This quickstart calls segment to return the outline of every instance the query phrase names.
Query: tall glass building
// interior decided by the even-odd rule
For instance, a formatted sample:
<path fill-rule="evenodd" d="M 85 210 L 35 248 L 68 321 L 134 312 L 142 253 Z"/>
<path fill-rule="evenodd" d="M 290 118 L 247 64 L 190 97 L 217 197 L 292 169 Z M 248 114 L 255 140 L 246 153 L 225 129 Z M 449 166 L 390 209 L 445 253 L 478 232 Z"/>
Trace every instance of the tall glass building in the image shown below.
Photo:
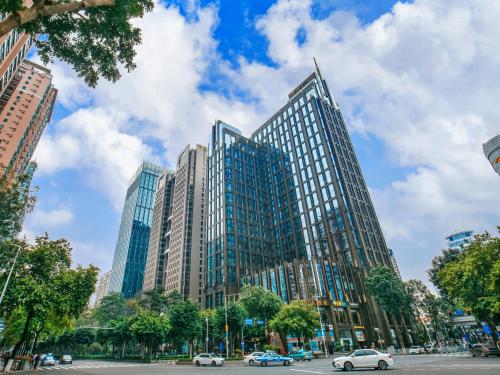
<path fill-rule="evenodd" d="M 297 299 L 311 301 L 319 306 L 326 329 L 329 342 L 340 342 L 346 347 L 369 345 L 373 342 L 400 345 L 387 318 L 368 294 L 364 285 L 365 276 L 371 267 L 381 264 L 393 268 L 390 256 L 354 150 L 341 113 L 318 69 L 289 94 L 287 103 L 249 137 L 244 137 L 237 128 L 218 120 L 213 127 L 209 148 L 208 169 L 208 193 L 206 281 L 205 307 L 214 307 L 223 304 L 227 295 L 236 295 L 244 284 L 259 285 L 279 295 L 284 303 Z"/>
<path fill-rule="evenodd" d="M 143 162 L 132 178 L 126 196 L 111 273 L 109 292 L 119 292 L 126 298 L 134 297 L 142 291 L 152 219 L 158 180 L 164 171 L 161 167 L 147 162 Z"/>
<path fill-rule="evenodd" d="M 468 246 L 473 239 L 474 235 L 474 232 L 469 230 L 464 230 L 466 231 L 462 231 L 454 233 L 446 237 L 447 243 L 448 248 L 458 250 L 463 249 Z"/>

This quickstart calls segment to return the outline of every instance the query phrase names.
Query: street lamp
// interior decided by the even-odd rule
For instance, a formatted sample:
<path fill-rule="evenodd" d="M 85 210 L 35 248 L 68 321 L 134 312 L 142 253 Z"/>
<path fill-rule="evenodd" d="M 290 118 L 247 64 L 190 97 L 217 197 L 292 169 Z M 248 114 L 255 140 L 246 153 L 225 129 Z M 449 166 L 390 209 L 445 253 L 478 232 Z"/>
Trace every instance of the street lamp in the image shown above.
<path fill-rule="evenodd" d="M 319 307 L 318 299 L 319 297 L 317 294 L 315 297 L 316 300 L 317 310 L 319 314 L 320 320 L 320 327 L 323 344 L 324 345 L 325 357 L 328 358 L 328 352 L 326 344 L 325 337 L 323 330 L 323 326 L 321 314 Z"/>
<path fill-rule="evenodd" d="M 6 281 L 1 294 L 0 297 L 0 305 L 1 307 L 2 302 L 12 275 L 15 265 L 17 261 L 18 256 L 22 248 L 23 247 L 19 244 L 14 244 L 18 249 L 17 251 L 12 265 Z"/>
<path fill-rule="evenodd" d="M 209 336 L 208 335 L 209 324 L 208 317 L 206 317 L 206 353 L 208 353 Z"/>

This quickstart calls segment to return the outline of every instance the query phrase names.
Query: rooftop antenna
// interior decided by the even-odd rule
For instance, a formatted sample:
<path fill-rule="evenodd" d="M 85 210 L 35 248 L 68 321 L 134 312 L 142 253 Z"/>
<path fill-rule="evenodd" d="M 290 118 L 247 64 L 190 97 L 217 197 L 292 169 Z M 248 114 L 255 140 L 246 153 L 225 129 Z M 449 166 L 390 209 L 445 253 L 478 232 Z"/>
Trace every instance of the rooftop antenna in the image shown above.
<path fill-rule="evenodd" d="M 336 109 L 338 109 L 338 107 L 330 92 L 330 91 L 326 82 L 323 78 L 320 71 L 317 61 L 315 57 L 313 57 L 313 59 L 315 66 L 316 71 L 324 92 L 329 100 L 330 104 Z"/>

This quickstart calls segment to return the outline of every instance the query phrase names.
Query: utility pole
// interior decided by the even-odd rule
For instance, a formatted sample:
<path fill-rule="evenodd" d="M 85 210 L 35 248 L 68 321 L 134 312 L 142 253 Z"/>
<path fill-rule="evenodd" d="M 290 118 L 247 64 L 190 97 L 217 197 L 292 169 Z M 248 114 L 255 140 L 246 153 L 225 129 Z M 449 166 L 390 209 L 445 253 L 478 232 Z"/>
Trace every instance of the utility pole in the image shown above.
<path fill-rule="evenodd" d="M 209 327 L 209 324 L 208 317 L 206 317 L 206 353 L 208 353 L 209 339 L 208 331 Z"/>
<path fill-rule="evenodd" d="M 319 314 L 320 320 L 320 329 L 323 343 L 325 355 L 326 358 L 328 358 L 328 352 L 325 339 L 325 335 L 324 335 L 322 319 L 318 301 L 319 296 L 317 294 L 315 297 L 316 300 L 317 310 Z"/>
<path fill-rule="evenodd" d="M 229 335 L 228 328 L 228 321 L 227 302 L 227 297 L 225 294 L 224 298 L 225 304 L 224 303 L 225 309 L 225 332 L 226 350 L 226 358 L 230 357 L 229 356 L 229 346 L 228 333 Z"/>
<path fill-rule="evenodd" d="M 14 269 L 17 259 L 22 247 L 20 244 L 14 244 L 18 249 L 17 251 L 13 262 L 11 268 L 4 286 L 2 292 L 0 296 L 0 307 L 2 303 L 4 297 Z"/>

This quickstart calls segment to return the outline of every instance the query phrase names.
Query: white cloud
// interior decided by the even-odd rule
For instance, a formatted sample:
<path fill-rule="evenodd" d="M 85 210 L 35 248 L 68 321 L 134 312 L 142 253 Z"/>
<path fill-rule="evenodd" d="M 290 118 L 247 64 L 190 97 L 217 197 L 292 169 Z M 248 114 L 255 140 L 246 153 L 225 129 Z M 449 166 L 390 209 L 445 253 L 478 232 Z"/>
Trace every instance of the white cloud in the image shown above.
<path fill-rule="evenodd" d="M 159 5 L 139 23 L 143 30 L 143 44 L 138 50 L 136 70 L 115 84 L 102 82 L 96 90 L 83 89 L 82 82 L 59 63 L 54 67 L 55 85 L 65 88 L 60 93 L 61 103 L 68 108 L 84 107 L 53 126 L 53 136 L 44 136 L 36 154 L 42 173 L 55 173 L 63 169 L 81 168 L 96 189 L 103 190 L 120 210 L 128 179 L 142 159 L 164 160 L 172 165 L 179 151 L 188 143 L 206 143 L 213 119 L 220 118 L 248 131 L 254 128 L 283 104 L 289 91 L 312 71 L 312 57 L 316 56 L 352 131 L 382 140 L 393 165 L 409 168 L 413 171 L 382 189 L 372 189 L 372 195 L 388 242 L 400 255 L 400 262 L 405 275 L 421 277 L 432 256 L 444 245 L 443 237 L 455 228 L 491 229 L 500 222 L 498 186 L 499 181 L 482 153 L 481 144 L 499 130 L 500 114 L 496 101 L 500 96 L 500 51 L 497 38 L 500 3 L 486 0 L 472 2 L 465 0 L 432 1 L 426 0 L 396 4 L 393 10 L 367 25 L 362 25 L 352 14 L 337 12 L 322 20 L 311 18 L 311 0 L 281 0 L 257 21 L 256 27 L 269 41 L 268 55 L 279 66 L 270 67 L 240 58 L 240 69 L 232 69 L 216 52 L 217 42 L 212 35 L 218 21 L 216 8 L 192 2 L 192 10 L 197 16 L 186 20 L 175 7 Z M 213 78 L 215 72 L 230 92 L 232 88 L 245 91 L 254 99 L 249 103 L 217 93 L 200 91 L 200 85 Z M 305 30 L 306 41 L 300 46 L 294 38 L 299 30 Z M 149 143 L 160 142 L 166 151 L 158 156 Z"/>
<path fill-rule="evenodd" d="M 37 227 L 50 228 L 63 226 L 72 223 L 74 219 L 74 215 L 72 211 L 66 208 L 59 208 L 57 209 L 48 210 L 36 209 L 29 217 L 31 226 Z"/>

